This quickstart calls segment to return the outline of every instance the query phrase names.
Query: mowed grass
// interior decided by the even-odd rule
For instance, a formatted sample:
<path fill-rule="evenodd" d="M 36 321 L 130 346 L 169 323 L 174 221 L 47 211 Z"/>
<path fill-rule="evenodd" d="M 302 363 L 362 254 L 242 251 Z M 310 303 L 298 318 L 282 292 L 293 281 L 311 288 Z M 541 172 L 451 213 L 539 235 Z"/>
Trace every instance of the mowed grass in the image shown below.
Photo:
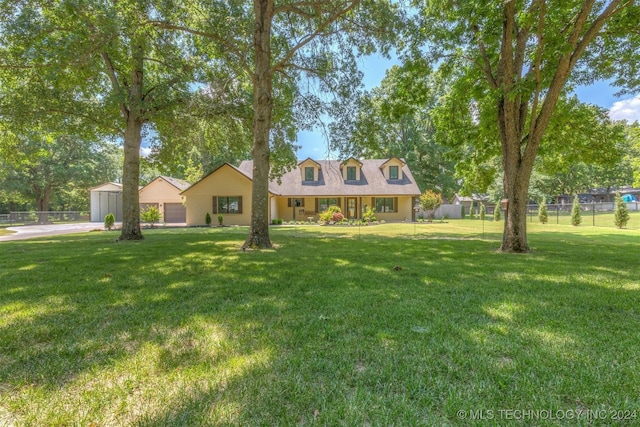
<path fill-rule="evenodd" d="M 637 425 L 640 407 L 640 233 L 636 231 L 531 224 L 529 239 L 534 252 L 524 255 L 497 253 L 502 223 L 486 222 L 483 234 L 480 221 L 464 220 L 429 224 L 393 224 L 356 228 L 302 226 L 272 228 L 272 238 L 277 250 L 241 251 L 247 228 L 145 230 L 146 241 L 114 243 L 117 231 L 0 243 L 0 425 L 165 426 L 248 425 L 567 425 L 566 414 L 575 414 L 571 425 Z M 539 412 L 518 418 L 515 410 Z"/>

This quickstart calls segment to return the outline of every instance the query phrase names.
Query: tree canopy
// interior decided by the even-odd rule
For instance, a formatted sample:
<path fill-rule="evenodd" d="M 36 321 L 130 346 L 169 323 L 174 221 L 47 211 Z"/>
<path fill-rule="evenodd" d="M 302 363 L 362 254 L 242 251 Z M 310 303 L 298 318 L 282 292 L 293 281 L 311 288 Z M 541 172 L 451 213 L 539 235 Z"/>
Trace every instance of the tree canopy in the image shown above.
<path fill-rule="evenodd" d="M 526 209 L 530 180 L 539 151 L 546 144 L 544 137 L 550 126 L 559 101 L 567 92 L 568 84 L 586 76 L 585 70 L 598 64 L 593 59 L 605 40 L 623 39 L 630 30 L 637 30 L 637 5 L 632 1 L 615 0 L 598 2 L 594 0 L 556 1 L 537 0 L 525 1 L 452 2 L 445 8 L 440 1 L 427 0 L 418 16 L 421 33 L 425 35 L 425 41 L 412 46 L 414 55 L 428 58 L 431 62 L 439 64 L 439 68 L 452 82 L 447 96 L 451 129 L 462 123 L 461 129 L 476 127 L 477 148 L 485 146 L 485 142 L 499 141 L 502 164 L 504 193 L 508 203 L 501 249 L 505 251 L 524 252 L 529 250 L 526 233 Z M 468 118 L 460 123 L 459 116 Z M 601 67 L 602 76 L 608 71 Z M 469 119 L 470 108 L 473 113 Z"/>

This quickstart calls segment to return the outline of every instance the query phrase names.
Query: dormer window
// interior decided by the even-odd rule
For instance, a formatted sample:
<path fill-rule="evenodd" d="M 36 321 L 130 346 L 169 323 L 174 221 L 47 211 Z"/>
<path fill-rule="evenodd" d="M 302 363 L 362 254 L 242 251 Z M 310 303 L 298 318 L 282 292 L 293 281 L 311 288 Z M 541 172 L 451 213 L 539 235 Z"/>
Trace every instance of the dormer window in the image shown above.
<path fill-rule="evenodd" d="M 356 167 L 354 166 L 348 166 L 347 169 L 347 180 L 356 180 Z"/>
<path fill-rule="evenodd" d="M 305 181 L 314 181 L 315 169 L 314 167 L 305 167 Z"/>
<path fill-rule="evenodd" d="M 389 166 L 389 179 L 391 180 L 395 180 L 399 179 L 399 167 L 397 166 Z"/>
<path fill-rule="evenodd" d="M 393 157 L 383 162 L 380 168 L 385 178 L 389 181 L 403 181 L 403 173 L 402 169 L 405 164 L 404 161 L 395 157 Z"/>

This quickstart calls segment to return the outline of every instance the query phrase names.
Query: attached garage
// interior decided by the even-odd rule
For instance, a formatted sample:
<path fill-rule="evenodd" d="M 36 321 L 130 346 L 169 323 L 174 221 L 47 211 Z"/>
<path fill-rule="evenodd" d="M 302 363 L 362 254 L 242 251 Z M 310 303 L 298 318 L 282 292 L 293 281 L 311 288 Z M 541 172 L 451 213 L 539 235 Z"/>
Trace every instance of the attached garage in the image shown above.
<path fill-rule="evenodd" d="M 164 203 L 164 223 L 186 223 L 186 207 L 181 203 Z"/>
<path fill-rule="evenodd" d="M 170 177 L 164 176 L 158 176 L 141 189 L 139 193 L 139 201 L 141 209 L 150 206 L 155 206 L 159 211 L 161 215 L 161 222 L 168 223 L 186 223 L 186 209 L 183 204 L 183 198 L 180 193 L 191 185 L 185 181 Z"/>

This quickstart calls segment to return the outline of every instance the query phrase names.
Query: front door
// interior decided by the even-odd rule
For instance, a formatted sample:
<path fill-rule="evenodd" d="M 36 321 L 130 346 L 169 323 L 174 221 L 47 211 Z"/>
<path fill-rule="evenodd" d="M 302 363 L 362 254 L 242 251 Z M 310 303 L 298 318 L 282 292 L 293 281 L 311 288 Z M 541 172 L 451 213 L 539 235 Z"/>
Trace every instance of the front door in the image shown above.
<path fill-rule="evenodd" d="M 347 218 L 350 219 L 357 219 L 357 198 L 353 197 L 349 197 L 348 199 L 347 197 Z"/>

